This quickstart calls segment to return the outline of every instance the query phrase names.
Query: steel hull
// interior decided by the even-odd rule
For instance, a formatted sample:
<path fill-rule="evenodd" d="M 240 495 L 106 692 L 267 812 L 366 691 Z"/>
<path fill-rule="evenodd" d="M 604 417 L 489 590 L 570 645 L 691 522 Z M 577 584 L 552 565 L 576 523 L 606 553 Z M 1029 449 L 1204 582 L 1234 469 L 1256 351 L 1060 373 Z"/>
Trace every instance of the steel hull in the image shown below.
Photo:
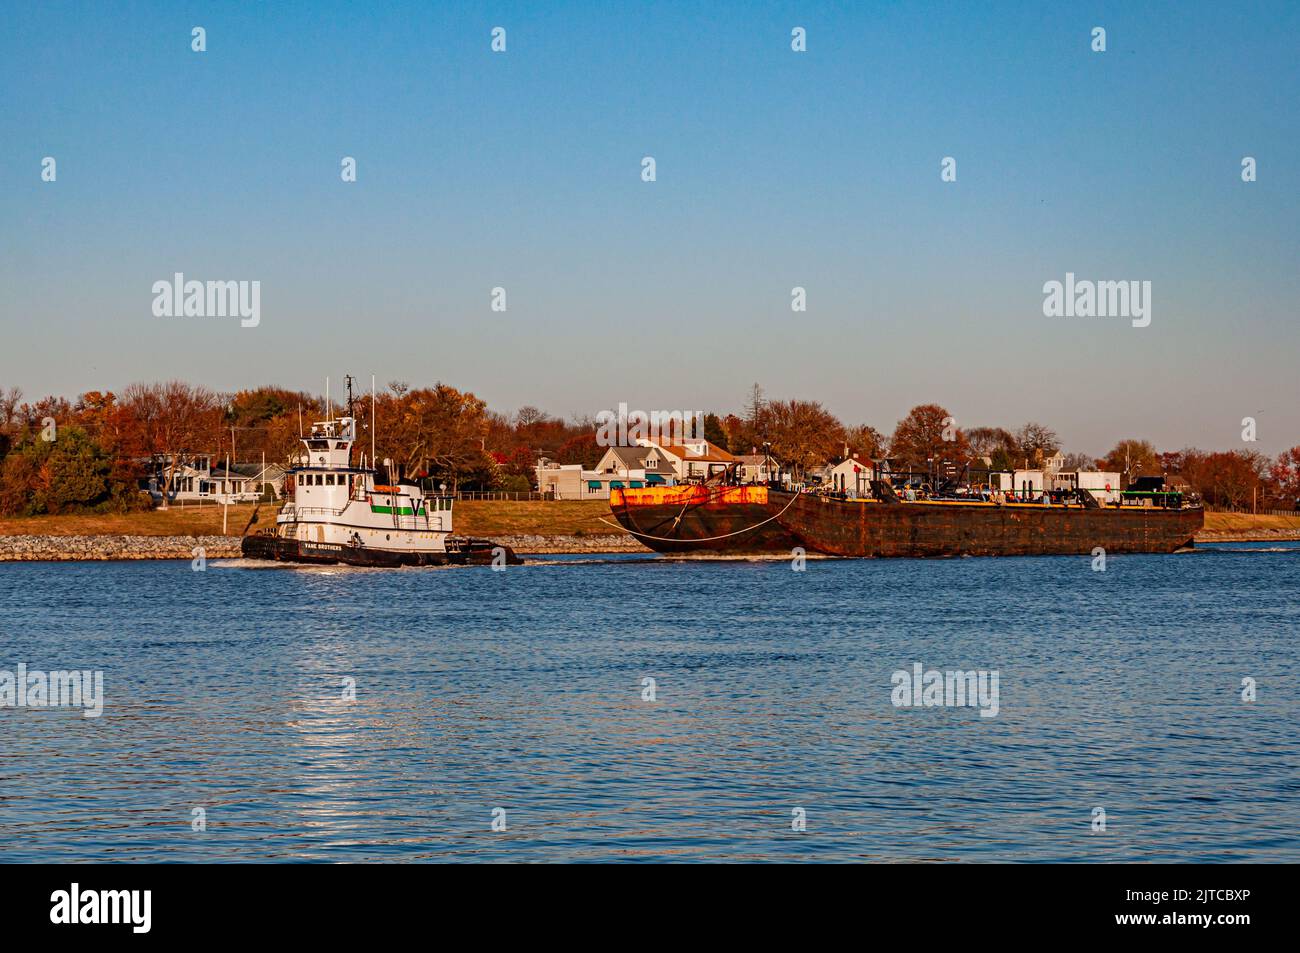
<path fill-rule="evenodd" d="M 683 493 L 660 500 L 644 490 L 611 495 L 611 508 L 617 520 L 645 545 L 659 552 L 732 555 L 789 553 L 797 546 L 809 553 L 843 557 L 927 557 L 1091 554 L 1097 547 L 1111 553 L 1166 553 L 1191 546 L 1205 519 L 1201 508 L 1169 509 L 1133 507 L 1095 509 L 1029 504 L 998 505 L 982 503 L 915 502 L 890 503 L 833 499 L 760 488 L 763 492 L 727 500 L 726 493 Z"/>
<path fill-rule="evenodd" d="M 372 567 L 383 567 L 491 564 L 497 549 L 504 550 L 506 564 L 515 565 L 523 563 L 510 547 L 499 546 L 490 540 L 466 539 L 455 541 L 458 547 L 444 551 L 400 551 L 280 538 L 272 535 L 245 536 L 241 543 L 241 552 L 244 557 L 306 564 L 341 564 Z"/>

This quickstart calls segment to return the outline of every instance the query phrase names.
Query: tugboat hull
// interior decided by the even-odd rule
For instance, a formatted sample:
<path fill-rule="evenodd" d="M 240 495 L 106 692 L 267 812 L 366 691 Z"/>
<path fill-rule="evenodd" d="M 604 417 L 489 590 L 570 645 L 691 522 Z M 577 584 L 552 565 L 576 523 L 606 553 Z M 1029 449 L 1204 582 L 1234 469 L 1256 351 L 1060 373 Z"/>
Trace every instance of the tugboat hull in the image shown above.
<path fill-rule="evenodd" d="M 315 542 L 286 539 L 267 534 L 244 537 L 241 544 L 241 553 L 246 558 L 306 564 L 341 564 L 369 567 L 392 568 L 407 566 L 472 565 L 490 565 L 500 551 L 507 565 L 519 565 L 523 562 L 510 547 L 497 544 L 489 540 L 473 538 L 449 538 L 447 551 L 398 551 L 324 542 Z"/>

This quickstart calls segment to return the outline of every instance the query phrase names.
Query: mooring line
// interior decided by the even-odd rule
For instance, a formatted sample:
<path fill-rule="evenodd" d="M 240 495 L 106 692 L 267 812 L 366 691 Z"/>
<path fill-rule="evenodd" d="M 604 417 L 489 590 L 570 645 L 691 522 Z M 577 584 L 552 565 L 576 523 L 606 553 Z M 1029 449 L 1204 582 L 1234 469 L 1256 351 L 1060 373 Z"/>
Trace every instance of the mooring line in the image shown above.
<path fill-rule="evenodd" d="M 640 538 L 669 542 L 689 543 L 713 541 L 727 538 L 749 532 L 765 524 L 781 517 L 798 499 L 800 494 L 796 492 L 789 503 L 778 513 L 749 527 L 734 532 L 711 537 L 685 539 L 677 538 L 661 537 L 639 532 L 628 528 L 619 523 L 614 523 L 601 517 L 598 518 L 609 525 L 626 530 L 627 532 Z"/>

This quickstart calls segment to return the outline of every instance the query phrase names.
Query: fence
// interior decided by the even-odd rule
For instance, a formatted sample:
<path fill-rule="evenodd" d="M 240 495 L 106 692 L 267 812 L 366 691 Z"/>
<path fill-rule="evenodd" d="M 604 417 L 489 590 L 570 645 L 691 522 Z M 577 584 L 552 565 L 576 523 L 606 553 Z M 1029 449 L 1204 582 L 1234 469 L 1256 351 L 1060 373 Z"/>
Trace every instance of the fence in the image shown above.
<path fill-rule="evenodd" d="M 1300 516 L 1300 509 L 1257 509 L 1253 510 L 1249 507 L 1229 507 L 1205 505 L 1206 512 L 1239 514 L 1243 515 L 1280 516 L 1295 517 Z"/>
<path fill-rule="evenodd" d="M 534 491 L 459 491 L 454 494 L 456 500 L 461 501 L 529 501 L 553 499 L 553 497 Z"/>

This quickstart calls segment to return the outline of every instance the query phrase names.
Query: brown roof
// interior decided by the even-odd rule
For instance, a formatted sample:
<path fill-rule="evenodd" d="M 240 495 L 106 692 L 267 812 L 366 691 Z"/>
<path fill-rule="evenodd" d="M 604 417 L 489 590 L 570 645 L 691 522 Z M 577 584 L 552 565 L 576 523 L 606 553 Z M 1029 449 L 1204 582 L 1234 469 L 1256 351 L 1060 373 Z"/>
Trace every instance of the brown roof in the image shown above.
<path fill-rule="evenodd" d="M 698 461 L 731 463 L 736 462 L 737 458 L 726 451 L 719 448 L 708 441 L 702 441 L 705 446 L 705 453 L 700 454 L 684 446 L 663 444 L 662 449 L 686 461 Z"/>

